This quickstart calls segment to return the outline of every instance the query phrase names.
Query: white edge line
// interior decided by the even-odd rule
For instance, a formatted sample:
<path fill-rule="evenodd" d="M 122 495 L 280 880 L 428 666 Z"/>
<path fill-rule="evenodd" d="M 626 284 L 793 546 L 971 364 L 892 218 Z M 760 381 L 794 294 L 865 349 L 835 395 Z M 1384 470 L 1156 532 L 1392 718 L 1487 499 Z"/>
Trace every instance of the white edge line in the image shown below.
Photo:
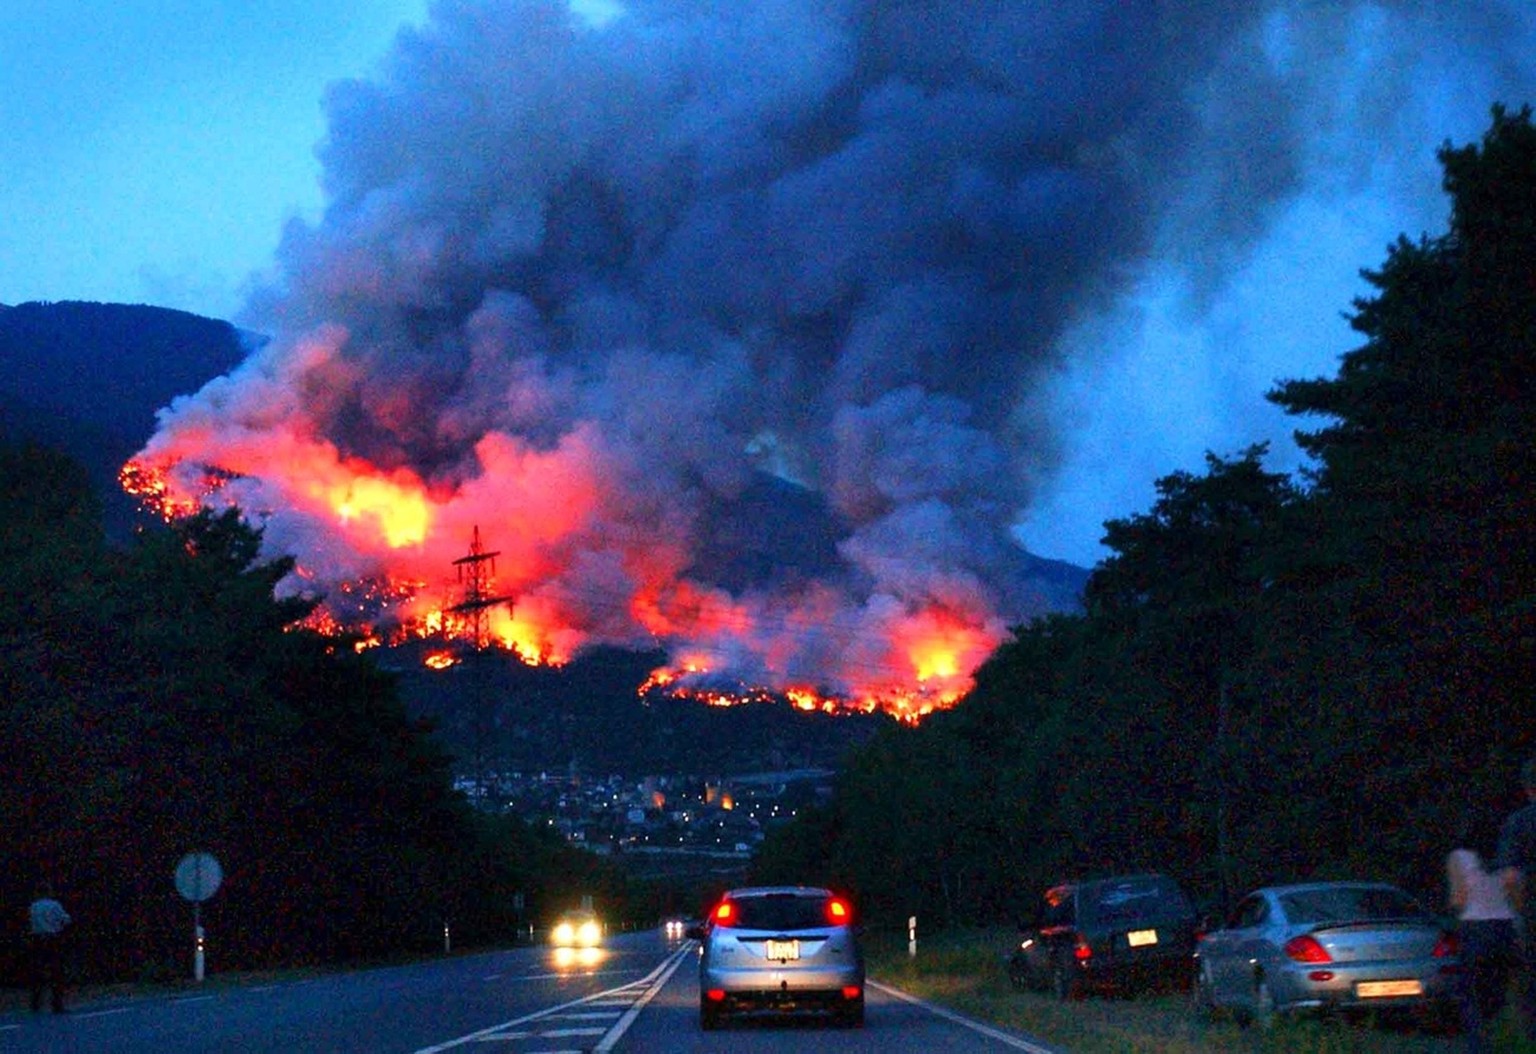
<path fill-rule="evenodd" d="M 682 963 L 687 954 L 691 949 L 691 945 L 686 945 L 673 954 L 669 961 L 663 961 L 664 971 L 654 982 L 642 997 L 633 1004 L 613 1027 L 593 1049 L 591 1054 L 609 1054 L 646 1006 L 664 987 Z"/>
<path fill-rule="evenodd" d="M 931 1013 L 1030 1054 L 1058 1054 L 1053 1050 L 1020 1038 L 885 984 L 872 980 L 866 980 L 867 985 L 896 998 L 921 1008 Z"/>
<path fill-rule="evenodd" d="M 135 1009 L 132 1007 L 118 1007 L 81 1013 L 77 1012 L 72 1015 L 76 1020 L 85 1020 L 128 1013 Z"/>
<path fill-rule="evenodd" d="M 664 960 L 645 977 L 637 981 L 596 993 L 552 1007 L 543 1009 L 448 1041 L 444 1043 L 419 1049 L 413 1054 L 434 1054 L 476 1041 L 495 1032 L 527 1022 L 549 1016 L 569 1008 L 612 996 L 616 992 L 631 988 L 648 985 L 664 971 L 670 967 L 674 970 L 688 948 L 684 947 Z"/>

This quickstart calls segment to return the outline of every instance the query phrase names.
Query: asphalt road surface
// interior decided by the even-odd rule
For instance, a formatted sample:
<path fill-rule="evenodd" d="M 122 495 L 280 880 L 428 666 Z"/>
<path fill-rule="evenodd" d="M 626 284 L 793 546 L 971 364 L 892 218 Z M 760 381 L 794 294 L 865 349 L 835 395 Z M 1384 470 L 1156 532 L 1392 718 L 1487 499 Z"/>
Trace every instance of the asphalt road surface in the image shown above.
<path fill-rule="evenodd" d="M 734 1020 L 721 1030 L 704 1034 L 698 1023 L 697 955 L 692 942 L 666 941 L 659 932 L 615 936 L 601 949 L 586 953 L 531 947 L 269 984 L 210 984 L 185 993 L 76 1002 L 69 1014 L 14 1012 L 0 1015 L 0 1052 L 47 1052 L 51 1054 L 350 1054 L 488 1054 L 691 1054 L 792 1054 L 833 1051 L 855 1054 L 999 1054 L 1010 1051 L 1043 1054 L 1065 1053 L 922 1003 L 873 981 L 868 989 L 865 1027 L 847 1030 L 821 1020 Z"/>

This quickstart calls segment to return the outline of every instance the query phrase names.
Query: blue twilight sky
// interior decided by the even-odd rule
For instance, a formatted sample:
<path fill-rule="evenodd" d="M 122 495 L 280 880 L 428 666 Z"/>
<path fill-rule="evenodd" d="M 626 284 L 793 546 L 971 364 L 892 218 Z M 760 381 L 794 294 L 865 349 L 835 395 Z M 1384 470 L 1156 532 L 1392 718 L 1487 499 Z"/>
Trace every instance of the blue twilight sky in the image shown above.
<path fill-rule="evenodd" d="M 228 319 L 237 309 L 249 274 L 268 267 L 284 223 L 292 214 L 316 214 L 322 202 L 315 146 L 325 131 L 320 101 L 327 82 L 366 74 L 387 50 L 401 23 L 423 19 L 427 0 L 266 0 L 258 4 L 221 0 L 8 0 L 0 28 L 0 303 L 72 299 L 155 304 Z"/>
<path fill-rule="evenodd" d="M 588 0 L 592 21 L 576 37 L 552 27 L 550 0 L 405 0 L 8 0 L 0 26 L 0 303 L 72 299 L 152 303 L 279 330 L 342 317 L 363 291 L 379 305 L 491 306 L 505 327 L 531 304 L 547 314 L 537 338 L 571 355 L 602 349 L 602 376 L 619 376 L 618 349 L 701 357 L 692 389 L 752 410 L 754 449 L 775 466 L 832 494 L 873 545 L 921 535 L 939 576 L 951 568 L 937 553 L 978 520 L 1007 521 L 1033 553 L 1093 564 L 1104 520 L 1147 509 L 1157 477 L 1269 439 L 1277 468 L 1295 467 L 1290 422 L 1262 399 L 1277 379 L 1328 374 L 1355 339 L 1340 317 L 1393 237 L 1443 231 L 1446 213 L 1434 148 L 1477 138 L 1493 104 L 1536 100 L 1536 6 L 1522 0 L 1454 3 L 1269 0 L 1175 5 L 1108 2 L 870 4 L 868 0 Z M 327 134 L 327 86 L 350 77 L 374 84 L 334 95 L 328 183 L 341 197 L 327 216 L 316 147 Z M 708 482 L 704 456 L 677 438 L 655 458 L 678 452 Z M 427 28 L 405 55 L 394 50 L 405 24 Z M 804 397 L 803 413 L 767 406 Z"/>

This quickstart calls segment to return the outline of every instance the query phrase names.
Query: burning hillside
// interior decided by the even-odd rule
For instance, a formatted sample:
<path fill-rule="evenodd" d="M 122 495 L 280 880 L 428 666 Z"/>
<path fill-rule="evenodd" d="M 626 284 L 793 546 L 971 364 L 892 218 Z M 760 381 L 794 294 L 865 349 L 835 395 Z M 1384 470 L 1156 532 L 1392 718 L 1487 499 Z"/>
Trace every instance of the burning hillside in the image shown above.
<path fill-rule="evenodd" d="M 337 578 L 334 569 L 300 562 L 285 588 L 324 598 L 310 620 L 311 629 L 359 636 L 364 646 L 436 639 L 443 646 L 425 653 L 426 665 L 443 670 L 456 663 L 462 650 L 491 646 L 532 665 L 563 665 L 589 643 L 667 649 L 676 657 L 637 688 L 724 706 L 782 696 L 801 709 L 884 711 L 909 720 L 951 704 L 969 687 L 969 674 L 995 646 L 1003 630 L 999 620 L 979 604 L 904 607 L 887 598 L 859 607 L 826 580 L 806 580 L 791 591 L 768 594 L 749 589 L 740 597 L 676 576 L 644 544 L 615 552 L 607 591 L 589 580 L 576 593 L 558 545 L 536 539 L 525 548 L 483 550 L 477 524 L 466 538 L 437 537 L 432 525 L 463 519 L 453 494 L 434 498 L 424 487 L 410 487 L 398 474 L 384 486 L 367 472 L 354 486 L 299 484 L 283 508 L 326 523 L 347 545 L 351 566 L 377 568 L 357 577 Z M 273 464 L 244 464 L 245 472 L 197 470 L 194 489 L 182 491 L 163 468 L 133 461 L 123 471 L 122 484 L 148 507 L 169 518 L 228 501 L 251 513 L 240 497 L 251 470 L 271 481 Z M 774 569 L 794 573 L 800 560 L 790 551 Z M 275 514 L 258 510 L 251 518 L 271 524 Z"/>

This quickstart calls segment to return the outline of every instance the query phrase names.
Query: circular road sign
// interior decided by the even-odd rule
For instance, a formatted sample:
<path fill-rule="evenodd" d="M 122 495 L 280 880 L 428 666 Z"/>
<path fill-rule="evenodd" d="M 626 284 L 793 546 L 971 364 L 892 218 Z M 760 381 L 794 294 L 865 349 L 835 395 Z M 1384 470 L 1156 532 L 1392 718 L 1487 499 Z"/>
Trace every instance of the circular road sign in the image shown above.
<path fill-rule="evenodd" d="M 216 858 L 206 852 L 192 852 L 183 857 L 176 868 L 175 885 L 181 896 L 188 901 L 199 903 L 212 897 L 222 882 L 222 870 Z"/>

